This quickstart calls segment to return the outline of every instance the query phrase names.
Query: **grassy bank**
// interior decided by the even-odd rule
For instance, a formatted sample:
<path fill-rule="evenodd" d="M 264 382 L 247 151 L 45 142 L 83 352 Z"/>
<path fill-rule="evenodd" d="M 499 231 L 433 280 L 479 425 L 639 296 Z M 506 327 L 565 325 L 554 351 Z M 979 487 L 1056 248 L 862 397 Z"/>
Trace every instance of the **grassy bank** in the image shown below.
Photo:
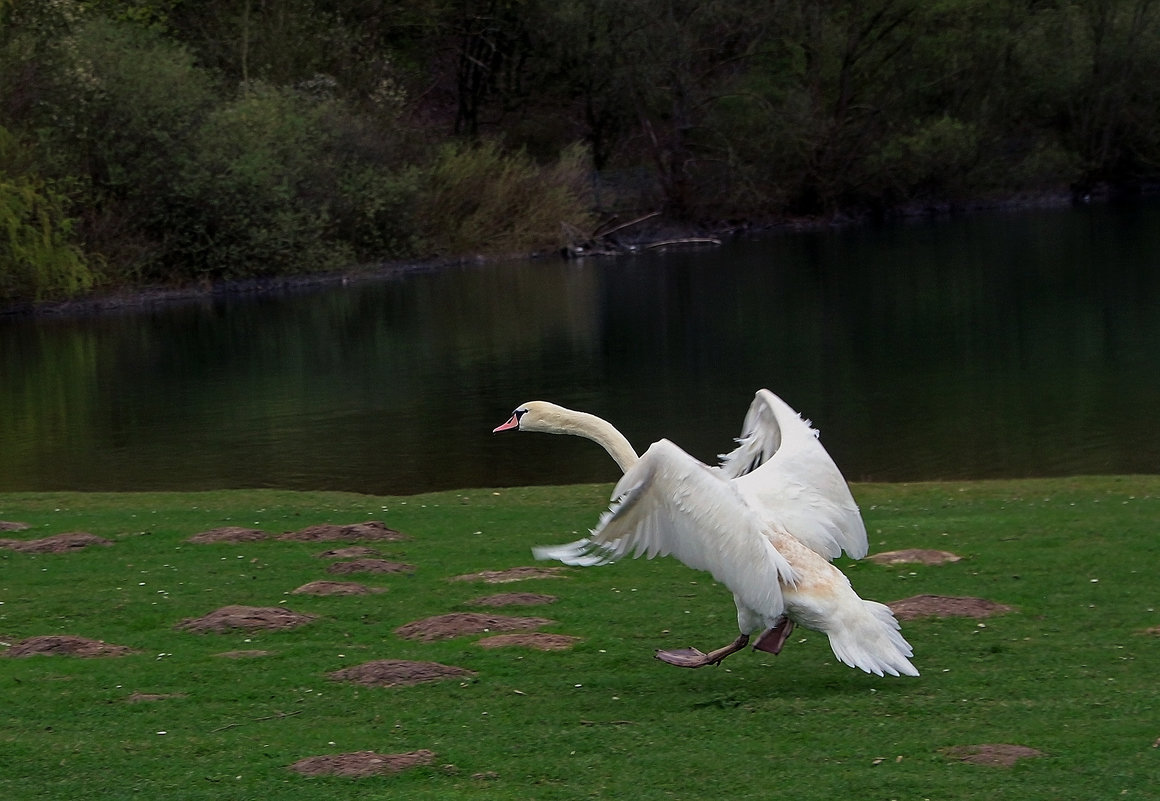
<path fill-rule="evenodd" d="M 718 668 L 684 672 L 651 659 L 655 647 L 720 646 L 736 634 L 730 593 L 671 560 L 636 561 L 511 584 L 448 580 L 463 574 L 531 565 L 530 545 L 565 541 L 595 522 L 608 486 L 461 491 L 403 498 L 267 491 L 178 494 L 0 494 L 0 520 L 28 522 L 30 529 L 0 536 L 22 541 L 81 530 L 113 542 L 57 554 L 0 550 L 0 640 L 10 645 L 37 635 L 79 635 L 135 649 L 125 657 L 0 656 L 0 797 L 29 799 L 154 797 L 170 799 L 329 798 L 688 798 L 710 793 L 736 798 L 987 799 L 1144 798 L 1160 784 L 1160 705 L 1155 688 L 1160 598 L 1154 567 L 1159 552 L 1160 476 L 855 487 L 875 552 L 915 547 L 952 551 L 964 559 L 940 566 L 841 563 L 862 596 L 888 602 L 919 594 L 980 597 L 1015 607 L 988 619 L 926 618 L 903 623 L 921 678 L 876 678 L 837 664 L 822 636 L 799 629 L 781 656 L 741 653 Z M 402 638 L 396 628 L 429 616 L 468 611 L 552 619 L 540 629 L 581 638 L 569 651 L 479 647 L 486 633 L 427 642 Z M 279 540 L 276 535 L 320 523 L 350 523 L 377 519 L 410 536 L 405 542 L 362 543 L 415 568 L 411 573 L 330 575 L 321 552 L 351 543 Z M 371 778 L 303 777 L 286 767 L 305 757 L 371 750 L 389 754 L 434 751 L 432 765 Z M 368 687 L 328 680 L 328 672 L 380 659 L 433 661 L 474 671 L 474 676 L 405 687 Z M 293 630 L 197 634 L 174 626 L 230 604 L 284 607 L 319 618 Z M 1020 745 L 1041 753 L 1006 768 L 966 763 L 947 749 L 980 744 Z M 292 595 L 294 588 L 320 579 L 356 581 L 386 592 L 354 596 Z M 512 591 L 551 594 L 555 603 L 492 610 L 466 605 L 478 597 Z M 192 544 L 190 535 L 223 526 L 248 526 L 271 534 L 256 542 Z M 228 659 L 223 652 L 258 650 L 267 655 Z"/>

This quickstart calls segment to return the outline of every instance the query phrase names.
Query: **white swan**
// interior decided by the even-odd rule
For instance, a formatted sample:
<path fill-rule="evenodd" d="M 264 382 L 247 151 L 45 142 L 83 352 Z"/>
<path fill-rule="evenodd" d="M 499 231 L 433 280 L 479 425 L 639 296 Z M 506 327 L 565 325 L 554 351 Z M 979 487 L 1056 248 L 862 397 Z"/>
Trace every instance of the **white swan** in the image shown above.
<path fill-rule="evenodd" d="M 746 646 L 752 634 L 761 631 L 754 648 L 778 654 L 795 623 L 827 634 L 836 657 L 845 664 L 880 675 L 919 675 L 908 659 L 913 654 L 888 606 L 859 598 L 842 572 L 828 562 L 843 550 L 856 559 L 867 552 L 866 530 L 843 477 L 817 438 L 817 432 L 782 400 L 768 390 L 759 390 L 746 417 L 738 447 L 713 469 L 665 439 L 655 442 L 640 458 L 625 437 L 605 420 L 539 400 L 520 405 L 509 420 L 493 431 L 519 430 L 578 435 L 604 446 L 625 473 L 613 492 L 613 503 L 589 538 L 562 546 L 535 549 L 536 556 L 584 566 L 607 563 L 628 554 L 670 555 L 693 568 L 707 571 L 733 592 L 741 635 L 732 643 L 706 654 L 694 648 L 657 652 L 657 658 L 679 667 L 713 665 Z"/>

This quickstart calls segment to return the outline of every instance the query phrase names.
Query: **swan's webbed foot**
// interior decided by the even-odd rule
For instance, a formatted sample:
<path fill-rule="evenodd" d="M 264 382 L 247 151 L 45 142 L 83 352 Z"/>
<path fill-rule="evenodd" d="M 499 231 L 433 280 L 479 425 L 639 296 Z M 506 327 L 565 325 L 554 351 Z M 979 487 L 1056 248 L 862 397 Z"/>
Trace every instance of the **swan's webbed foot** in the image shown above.
<path fill-rule="evenodd" d="M 728 656 L 742 649 L 748 644 L 749 635 L 741 634 L 733 643 L 706 654 L 697 649 L 692 647 L 675 650 L 657 651 L 656 658 L 674 666 L 690 668 L 696 668 L 708 665 L 718 665 Z"/>
<path fill-rule="evenodd" d="M 782 616 L 776 625 L 765 631 L 759 638 L 754 646 L 754 650 L 759 650 L 778 655 L 794 628 L 794 622 L 787 617 Z"/>

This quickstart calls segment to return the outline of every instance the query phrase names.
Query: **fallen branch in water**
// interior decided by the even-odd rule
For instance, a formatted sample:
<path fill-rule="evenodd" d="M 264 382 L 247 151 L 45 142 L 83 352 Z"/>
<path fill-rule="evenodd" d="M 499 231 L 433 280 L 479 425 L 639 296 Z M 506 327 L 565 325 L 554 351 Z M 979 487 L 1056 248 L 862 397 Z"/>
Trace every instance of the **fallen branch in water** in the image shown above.
<path fill-rule="evenodd" d="M 704 244 L 721 245 L 721 240 L 709 237 L 690 237 L 686 238 L 660 241 L 646 244 L 641 246 L 642 249 L 652 249 L 671 245 L 692 244 Z"/>
<path fill-rule="evenodd" d="M 722 240 L 712 237 L 689 237 L 660 240 L 641 244 L 624 244 L 613 235 L 626 229 L 660 216 L 661 211 L 654 211 L 623 223 L 615 224 L 615 218 L 599 225 L 589 235 L 569 223 L 560 224 L 567 243 L 560 249 L 564 258 L 580 258 L 592 256 L 618 256 L 646 250 L 681 245 L 720 245 Z"/>

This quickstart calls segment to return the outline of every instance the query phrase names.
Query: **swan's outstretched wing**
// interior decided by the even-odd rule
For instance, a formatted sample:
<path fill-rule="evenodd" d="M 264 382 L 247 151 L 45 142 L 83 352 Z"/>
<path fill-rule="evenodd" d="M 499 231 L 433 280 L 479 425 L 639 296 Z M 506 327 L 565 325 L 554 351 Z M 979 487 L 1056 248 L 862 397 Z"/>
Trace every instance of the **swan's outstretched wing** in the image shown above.
<path fill-rule="evenodd" d="M 776 617 L 784 608 L 780 583 L 794 584 L 795 573 L 784 557 L 774 548 L 766 526 L 722 473 L 706 466 L 665 439 L 655 443 L 623 477 L 614 490 L 614 503 L 601 519 L 590 539 L 555 548 L 536 549 L 537 558 L 560 558 L 571 564 L 596 564 L 611 561 L 630 553 L 634 556 L 670 555 L 692 568 L 706 571 L 727 587 L 748 607 Z"/>
<path fill-rule="evenodd" d="M 568 565 L 583 567 L 597 566 L 613 562 L 617 558 L 615 551 L 605 546 L 597 545 L 590 537 L 557 546 L 536 546 L 532 548 L 534 557 L 538 560 L 546 560 L 559 561 Z"/>
<path fill-rule="evenodd" d="M 782 429 L 778 421 L 777 413 L 785 404 L 771 392 L 763 389 L 757 392 L 744 418 L 741 435 L 737 439 L 738 446 L 729 453 L 720 455 L 719 469 L 732 479 L 752 472 L 767 462 L 779 449 L 782 443 Z M 795 411 L 792 416 L 798 417 Z"/>
<path fill-rule="evenodd" d="M 829 559 L 839 556 L 842 551 L 857 559 L 866 555 L 868 548 L 865 526 L 845 479 L 818 439 L 818 432 L 791 407 L 769 390 L 758 390 L 746 416 L 738 446 L 732 453 L 722 455 L 721 472 L 735 479 L 739 490 L 761 510 L 766 522 L 794 536 L 812 550 Z"/>

